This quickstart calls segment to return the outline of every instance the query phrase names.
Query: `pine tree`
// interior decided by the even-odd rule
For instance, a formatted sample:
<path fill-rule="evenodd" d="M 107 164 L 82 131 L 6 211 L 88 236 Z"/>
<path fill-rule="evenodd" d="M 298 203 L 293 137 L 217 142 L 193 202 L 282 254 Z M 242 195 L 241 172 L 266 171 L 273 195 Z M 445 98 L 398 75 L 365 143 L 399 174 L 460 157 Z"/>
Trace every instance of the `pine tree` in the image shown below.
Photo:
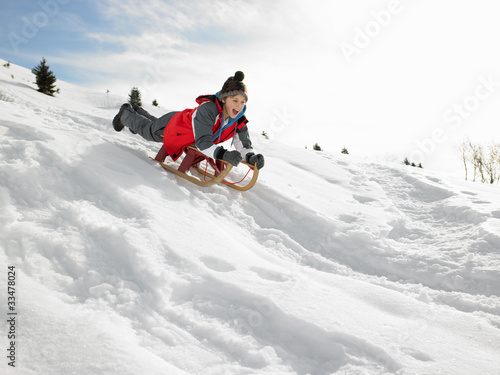
<path fill-rule="evenodd" d="M 130 94 L 129 95 L 129 104 L 133 106 L 132 107 L 136 108 L 137 107 L 142 107 L 141 93 L 137 87 L 133 87 Z"/>
<path fill-rule="evenodd" d="M 406 157 L 403 162 L 404 165 L 405 163 L 405 165 L 414 167 L 423 168 L 422 164 L 420 162 L 418 165 L 414 162 L 410 162 L 407 157 Z"/>
<path fill-rule="evenodd" d="M 264 131 L 262 131 L 261 135 L 266 139 L 268 140 L 269 138 L 268 134 Z"/>
<path fill-rule="evenodd" d="M 343 148 L 341 151 L 342 154 L 344 154 L 348 155 L 349 154 L 348 150 L 344 147 Z"/>
<path fill-rule="evenodd" d="M 321 147 L 320 147 L 318 143 L 315 143 L 313 146 L 313 150 L 318 151 L 323 151 Z"/>
<path fill-rule="evenodd" d="M 54 96 L 54 94 L 57 90 L 55 88 L 55 83 L 57 79 L 46 63 L 46 59 L 44 57 L 38 66 L 37 66 L 31 71 L 36 77 L 36 83 L 38 87 L 38 91 L 47 95 Z"/>
<path fill-rule="evenodd" d="M 152 103 L 152 105 L 157 107 L 159 105 L 156 99 L 154 99 Z"/>

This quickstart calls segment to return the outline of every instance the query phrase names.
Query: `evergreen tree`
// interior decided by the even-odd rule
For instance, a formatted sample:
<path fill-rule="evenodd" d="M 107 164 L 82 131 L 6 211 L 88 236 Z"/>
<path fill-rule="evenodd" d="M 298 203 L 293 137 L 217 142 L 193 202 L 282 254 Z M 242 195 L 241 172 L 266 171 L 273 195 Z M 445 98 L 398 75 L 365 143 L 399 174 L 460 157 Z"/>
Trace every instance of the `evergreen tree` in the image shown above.
<path fill-rule="evenodd" d="M 414 162 L 410 162 L 407 157 L 406 157 L 403 162 L 404 165 L 405 163 L 405 165 L 414 167 L 423 168 L 422 164 L 420 162 L 418 165 Z"/>
<path fill-rule="evenodd" d="M 265 131 L 262 131 L 261 135 L 266 139 L 267 139 L 268 141 L 269 137 Z"/>
<path fill-rule="evenodd" d="M 348 150 L 344 147 L 343 148 L 341 151 L 342 154 L 349 154 Z"/>
<path fill-rule="evenodd" d="M 38 91 L 45 94 L 52 96 L 56 91 L 58 92 L 55 88 L 55 83 L 57 79 L 46 63 L 46 59 L 44 57 L 38 66 L 37 66 L 31 71 L 36 77 L 36 83 L 38 87 Z"/>
<path fill-rule="evenodd" d="M 313 150 L 318 151 L 323 151 L 321 147 L 320 147 L 318 143 L 315 143 L 313 146 Z"/>
<path fill-rule="evenodd" d="M 142 107 L 141 93 L 137 87 L 133 87 L 130 94 L 129 95 L 129 104 L 133 106 L 132 107 L 136 108 L 137 107 Z"/>
<path fill-rule="evenodd" d="M 157 107 L 159 105 L 156 99 L 154 99 L 152 103 L 152 105 Z"/>

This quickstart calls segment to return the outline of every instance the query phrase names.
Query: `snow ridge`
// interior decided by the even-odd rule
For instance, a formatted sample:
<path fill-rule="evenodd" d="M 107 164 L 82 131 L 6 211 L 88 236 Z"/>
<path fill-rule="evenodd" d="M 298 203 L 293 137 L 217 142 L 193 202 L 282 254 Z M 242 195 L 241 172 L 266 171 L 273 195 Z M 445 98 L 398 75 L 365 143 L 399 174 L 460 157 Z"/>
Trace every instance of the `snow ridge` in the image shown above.
<path fill-rule="evenodd" d="M 11 64 L 10 68 L 0 68 L 0 226 L 0 287 L 6 291 L 7 266 L 17 267 L 18 337 L 16 347 L 16 368 L 9 367 L 5 358 L 0 366 L 11 374 L 496 374 L 500 365 L 500 214 L 499 187 L 473 184 L 423 170 L 387 163 L 377 163 L 352 156 L 295 149 L 253 134 L 255 147 L 267 157 L 258 184 L 245 194 L 218 185 L 202 189 L 163 171 L 147 157 L 154 156 L 159 146 L 126 132 L 115 133 L 110 122 L 125 98 L 57 81 L 62 93 L 52 98 L 36 92 L 30 70 Z M 148 106 L 148 110 L 160 115 L 167 110 Z M 1 319 L 0 332 L 7 332 L 7 319 Z"/>

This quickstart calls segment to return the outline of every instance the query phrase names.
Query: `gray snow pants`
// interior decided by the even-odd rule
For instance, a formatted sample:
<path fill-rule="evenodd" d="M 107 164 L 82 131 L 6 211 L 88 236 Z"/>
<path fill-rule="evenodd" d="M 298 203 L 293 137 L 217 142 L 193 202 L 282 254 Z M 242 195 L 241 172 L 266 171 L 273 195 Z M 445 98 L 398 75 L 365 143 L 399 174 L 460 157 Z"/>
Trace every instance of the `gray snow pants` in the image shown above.
<path fill-rule="evenodd" d="M 158 118 L 154 117 L 142 108 L 138 108 L 136 112 L 131 108 L 124 111 L 120 119 L 123 125 L 129 128 L 141 136 L 148 141 L 163 142 L 163 134 L 166 126 L 170 120 L 178 112 L 170 112 Z"/>

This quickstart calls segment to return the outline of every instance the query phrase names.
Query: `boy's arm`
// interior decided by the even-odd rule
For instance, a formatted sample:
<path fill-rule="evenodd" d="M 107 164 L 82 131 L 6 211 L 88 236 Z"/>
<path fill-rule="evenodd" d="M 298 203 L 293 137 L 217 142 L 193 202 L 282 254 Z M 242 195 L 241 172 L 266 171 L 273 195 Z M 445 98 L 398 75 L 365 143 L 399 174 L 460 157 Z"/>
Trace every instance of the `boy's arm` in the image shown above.
<path fill-rule="evenodd" d="M 255 154 L 253 149 L 248 130 L 246 125 L 238 131 L 235 137 L 234 141 L 234 145 L 237 150 L 241 153 L 243 160 L 252 165 L 256 165 L 258 169 L 262 169 L 265 163 L 264 160 L 264 156 L 261 154 Z"/>
<path fill-rule="evenodd" d="M 218 116 L 218 110 L 216 104 L 211 102 L 205 102 L 199 106 L 192 116 L 192 123 L 195 140 L 195 146 L 208 157 L 216 159 L 215 155 L 217 150 L 220 146 L 215 145 L 212 141 L 212 130 Z"/>
<path fill-rule="evenodd" d="M 245 161 L 246 159 L 246 155 L 254 152 L 253 149 L 251 140 L 249 134 L 247 125 L 245 125 L 245 126 L 238 130 L 234 138 L 234 142 L 233 144 L 236 150 L 238 150 L 242 156 Z"/>

